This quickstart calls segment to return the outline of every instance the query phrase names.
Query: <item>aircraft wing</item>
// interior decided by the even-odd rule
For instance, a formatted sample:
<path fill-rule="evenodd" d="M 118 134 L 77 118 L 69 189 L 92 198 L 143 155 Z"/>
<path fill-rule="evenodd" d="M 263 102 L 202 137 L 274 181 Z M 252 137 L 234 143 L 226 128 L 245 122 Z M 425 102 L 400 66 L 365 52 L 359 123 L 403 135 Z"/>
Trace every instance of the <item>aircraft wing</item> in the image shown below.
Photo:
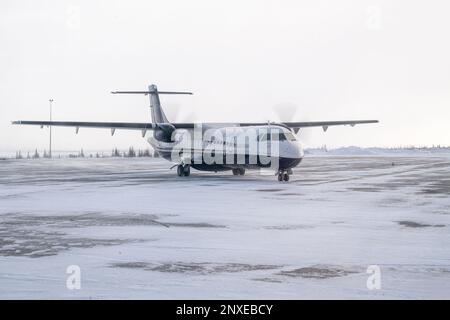
<path fill-rule="evenodd" d="M 282 122 L 282 123 L 290 128 L 297 129 L 308 127 L 322 127 L 326 132 L 326 130 L 329 126 L 333 126 L 346 125 L 354 126 L 357 124 L 364 124 L 377 123 L 380 121 L 376 120 L 352 120 L 348 121 L 327 121 L 305 122 Z"/>
<path fill-rule="evenodd" d="M 326 121 L 304 122 L 284 122 L 278 123 L 279 124 L 286 126 L 293 129 L 298 129 L 308 127 L 321 127 L 325 130 L 330 126 L 344 125 L 348 125 L 353 126 L 357 124 L 361 124 L 378 123 L 378 120 L 349 120 L 345 121 Z M 262 126 L 272 124 L 276 125 L 277 123 L 261 122 L 257 122 L 253 123 L 205 123 L 202 125 L 214 127 L 227 126 L 239 126 L 243 127 L 248 126 Z M 196 124 L 194 123 L 171 123 L 178 129 L 187 129 L 194 128 Z"/>
<path fill-rule="evenodd" d="M 108 128 L 125 129 L 136 130 L 149 129 L 153 129 L 154 125 L 151 123 L 134 123 L 112 122 L 84 122 L 62 121 L 24 121 L 18 120 L 20 121 L 13 121 L 12 124 L 23 125 L 55 126 L 76 127 L 101 128 Z"/>
<path fill-rule="evenodd" d="M 155 125 L 151 123 L 134 123 L 112 122 L 84 122 L 62 121 L 23 121 L 13 121 L 12 124 L 23 125 L 37 125 L 42 127 L 45 126 L 54 126 L 71 127 L 75 127 L 77 133 L 80 127 L 89 128 L 104 128 L 111 129 L 112 134 L 114 134 L 115 129 L 119 129 L 138 130 L 142 131 L 142 135 L 145 135 L 146 130 L 154 129 Z"/>
<path fill-rule="evenodd" d="M 54 126 L 76 127 L 77 132 L 80 127 L 93 128 L 108 128 L 112 130 L 118 129 L 141 130 L 143 133 L 147 130 L 155 129 L 156 124 L 148 123 L 134 123 L 112 122 L 83 122 L 61 121 L 14 121 L 13 124 L 24 125 Z M 321 127 L 326 131 L 329 126 L 346 125 L 353 126 L 357 124 L 361 124 L 378 123 L 378 120 L 350 120 L 346 121 L 327 121 L 305 122 L 281 122 L 280 124 L 296 130 L 307 127 Z M 257 123 L 204 123 L 203 125 L 212 127 L 241 126 L 243 127 L 248 126 L 259 126 L 268 125 L 268 122 L 261 122 Z M 172 123 L 173 126 L 178 129 L 191 129 L 200 124 L 192 123 Z M 277 123 L 269 123 L 273 125 Z"/>

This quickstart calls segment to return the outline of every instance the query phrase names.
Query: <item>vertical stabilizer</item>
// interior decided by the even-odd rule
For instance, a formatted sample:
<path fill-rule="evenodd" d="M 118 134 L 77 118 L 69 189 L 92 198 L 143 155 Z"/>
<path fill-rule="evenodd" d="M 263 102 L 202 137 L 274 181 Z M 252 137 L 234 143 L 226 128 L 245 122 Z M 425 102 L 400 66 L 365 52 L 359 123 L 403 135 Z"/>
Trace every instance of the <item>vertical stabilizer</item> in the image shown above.
<path fill-rule="evenodd" d="M 150 100 L 151 116 L 152 123 L 167 123 L 169 122 L 162 109 L 160 102 L 158 90 L 156 85 L 153 84 L 148 87 L 149 91 Z"/>

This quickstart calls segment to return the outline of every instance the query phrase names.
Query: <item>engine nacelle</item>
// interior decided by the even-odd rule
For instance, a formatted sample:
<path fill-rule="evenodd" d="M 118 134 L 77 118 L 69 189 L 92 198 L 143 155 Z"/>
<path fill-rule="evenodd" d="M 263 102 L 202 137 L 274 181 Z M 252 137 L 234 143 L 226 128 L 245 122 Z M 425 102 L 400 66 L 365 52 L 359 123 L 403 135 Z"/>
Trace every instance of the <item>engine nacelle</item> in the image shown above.
<path fill-rule="evenodd" d="M 176 128 L 172 124 L 168 123 L 162 123 L 160 124 L 156 124 L 156 128 L 154 131 L 154 136 L 157 140 L 166 142 L 170 142 L 171 140 L 172 133 L 174 132 Z"/>

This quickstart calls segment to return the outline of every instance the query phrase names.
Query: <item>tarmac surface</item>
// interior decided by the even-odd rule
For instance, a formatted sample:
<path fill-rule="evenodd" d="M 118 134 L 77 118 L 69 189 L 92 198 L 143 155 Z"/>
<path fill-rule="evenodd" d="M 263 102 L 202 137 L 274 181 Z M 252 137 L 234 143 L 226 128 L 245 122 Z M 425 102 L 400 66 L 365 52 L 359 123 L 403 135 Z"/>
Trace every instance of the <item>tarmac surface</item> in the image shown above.
<path fill-rule="evenodd" d="M 450 298 L 450 158 L 426 156 L 309 156 L 296 168 L 289 182 L 278 182 L 275 175 L 257 171 L 247 171 L 245 176 L 233 176 L 231 172 L 208 173 L 192 170 L 190 177 L 178 177 L 168 161 L 151 158 L 0 160 L 0 298 L 72 298 L 77 299 L 150 298 L 167 299 L 184 298 L 235 299 L 370 298 L 381 299 Z M 80 289 L 68 289 L 68 267 L 76 265 L 80 271 Z M 370 284 L 373 270 L 379 270 L 379 289 Z"/>

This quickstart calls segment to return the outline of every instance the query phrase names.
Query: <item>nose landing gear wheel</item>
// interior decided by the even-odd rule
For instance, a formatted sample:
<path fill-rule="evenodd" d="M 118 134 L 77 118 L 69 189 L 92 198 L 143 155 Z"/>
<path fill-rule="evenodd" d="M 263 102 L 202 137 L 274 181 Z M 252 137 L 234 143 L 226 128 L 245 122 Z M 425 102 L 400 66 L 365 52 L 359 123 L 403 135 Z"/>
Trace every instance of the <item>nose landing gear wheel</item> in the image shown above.
<path fill-rule="evenodd" d="M 240 174 L 240 170 L 238 169 L 232 169 L 233 176 L 234 174 L 235 176 Z"/>
<path fill-rule="evenodd" d="M 289 181 L 289 173 L 292 173 L 288 171 L 287 172 L 285 171 L 280 171 L 280 173 L 279 171 L 277 175 L 278 177 L 278 181 L 287 181 L 285 182 Z"/>

